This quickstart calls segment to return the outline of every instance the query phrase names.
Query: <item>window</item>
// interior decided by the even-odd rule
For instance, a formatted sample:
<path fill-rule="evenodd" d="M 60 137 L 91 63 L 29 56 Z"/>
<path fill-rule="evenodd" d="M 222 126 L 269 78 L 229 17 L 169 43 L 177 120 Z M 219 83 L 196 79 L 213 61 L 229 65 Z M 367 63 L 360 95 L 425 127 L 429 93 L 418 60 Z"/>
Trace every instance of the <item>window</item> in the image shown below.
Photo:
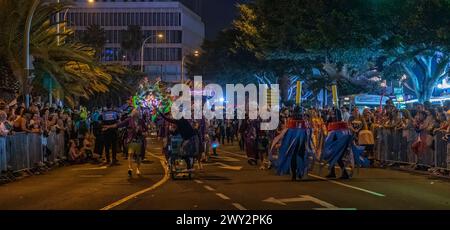
<path fill-rule="evenodd" d="M 142 25 L 147 26 L 148 26 L 148 13 L 144 13 L 144 24 Z"/>
<path fill-rule="evenodd" d="M 160 26 L 161 24 L 161 13 L 155 13 L 157 16 L 157 21 L 155 23 L 156 26 Z"/>
<path fill-rule="evenodd" d="M 165 17 L 166 25 L 167 26 L 171 26 L 170 21 L 170 19 L 171 13 L 166 13 Z"/>
<path fill-rule="evenodd" d="M 179 19 L 180 21 L 180 14 L 178 13 L 177 12 L 174 16 L 175 24 L 173 25 L 177 26 L 180 26 Z"/>
<path fill-rule="evenodd" d="M 151 13 L 152 17 L 150 18 L 152 18 L 151 22 L 151 26 L 156 26 L 157 17 L 156 13 Z"/>
<path fill-rule="evenodd" d="M 114 18 L 114 14 L 112 13 L 108 13 L 108 22 L 110 26 L 111 24 L 111 26 L 115 24 L 113 24 Z"/>

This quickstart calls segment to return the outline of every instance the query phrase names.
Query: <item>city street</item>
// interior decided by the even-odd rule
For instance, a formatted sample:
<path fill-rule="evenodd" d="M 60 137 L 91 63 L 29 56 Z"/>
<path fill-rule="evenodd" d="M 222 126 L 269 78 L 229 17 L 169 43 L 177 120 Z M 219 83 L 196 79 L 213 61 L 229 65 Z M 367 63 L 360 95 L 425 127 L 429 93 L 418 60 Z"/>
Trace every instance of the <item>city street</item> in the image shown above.
<path fill-rule="evenodd" d="M 322 210 L 326 209 L 353 210 L 381 210 L 450 209 L 450 181 L 429 178 L 424 175 L 416 175 L 400 171 L 384 169 L 361 169 L 352 180 L 328 180 L 324 178 L 326 172 L 317 169 L 302 181 L 292 182 L 289 176 L 276 176 L 274 170 L 263 171 L 248 164 L 244 153 L 238 151 L 238 146 L 220 146 L 219 157 L 204 165 L 204 171 L 197 171 L 192 181 L 181 179 L 173 181 L 168 174 L 161 153 L 161 144 L 153 140 L 149 146 L 142 178 L 128 178 L 126 160 L 121 160 L 121 166 L 109 168 L 90 164 L 62 167 L 41 175 L 25 178 L 18 181 L 0 186 L 0 209 L 13 210 L 29 209 L 34 210 L 134 210 Z"/>

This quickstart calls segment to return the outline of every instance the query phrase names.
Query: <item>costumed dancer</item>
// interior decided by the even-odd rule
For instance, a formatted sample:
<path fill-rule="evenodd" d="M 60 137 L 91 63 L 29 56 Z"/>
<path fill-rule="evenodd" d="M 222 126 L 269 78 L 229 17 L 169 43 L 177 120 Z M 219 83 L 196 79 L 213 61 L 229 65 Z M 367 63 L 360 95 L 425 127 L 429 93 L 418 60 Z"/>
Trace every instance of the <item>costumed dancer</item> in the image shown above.
<path fill-rule="evenodd" d="M 311 137 L 311 128 L 308 123 L 304 120 L 300 119 L 290 119 L 288 122 L 286 131 L 283 131 L 281 135 L 283 135 L 280 148 L 279 153 L 278 159 L 276 164 L 277 168 L 277 173 L 280 175 L 285 175 L 290 173 L 294 182 L 297 178 L 301 179 L 307 174 L 312 156 L 313 154 L 310 147 Z M 274 139 L 280 139 L 279 136 Z M 276 146 L 276 142 L 272 144 Z M 299 115 L 294 117 L 300 117 Z"/>
<path fill-rule="evenodd" d="M 340 111 L 336 107 L 331 115 L 330 122 L 328 126 L 328 131 L 329 133 L 325 141 L 325 145 L 321 156 L 321 160 L 328 162 L 329 166 L 329 174 L 325 177 L 330 178 L 336 178 L 335 165 L 338 164 L 342 171 L 341 179 L 349 179 L 350 175 L 345 168 L 345 165 L 343 160 L 344 156 L 348 153 L 348 149 L 352 142 L 353 136 L 346 122 L 343 122 Z"/>
<path fill-rule="evenodd" d="M 320 115 L 317 110 L 313 109 L 311 112 L 312 135 L 312 147 L 315 154 L 316 159 L 320 159 L 324 143 L 325 138 L 327 135 L 327 129 L 325 123 Z"/>

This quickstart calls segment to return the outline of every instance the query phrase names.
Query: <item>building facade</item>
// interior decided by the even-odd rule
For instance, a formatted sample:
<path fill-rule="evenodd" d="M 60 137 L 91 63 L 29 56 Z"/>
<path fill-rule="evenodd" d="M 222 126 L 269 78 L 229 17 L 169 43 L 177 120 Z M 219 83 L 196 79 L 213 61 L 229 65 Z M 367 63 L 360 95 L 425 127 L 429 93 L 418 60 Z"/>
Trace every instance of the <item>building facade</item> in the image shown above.
<path fill-rule="evenodd" d="M 183 57 L 190 54 L 199 49 L 204 39 L 205 33 L 205 28 L 204 24 L 199 16 L 181 3 L 176 1 L 122 0 L 74 0 L 74 7 L 69 10 L 66 16 L 69 25 L 75 32 L 75 36 L 81 36 L 87 29 L 91 25 L 97 25 L 102 27 L 106 33 L 106 44 L 101 57 L 104 62 L 110 62 L 121 63 L 125 65 L 131 64 L 137 67 L 141 65 L 141 59 L 140 50 L 134 55 L 125 55 L 125 53 L 121 48 L 121 43 L 123 35 L 130 25 L 135 25 L 140 26 L 144 39 L 149 38 L 145 45 L 144 54 L 144 70 L 151 78 L 160 77 L 165 81 L 170 82 L 177 82 L 181 80 L 182 64 Z M 157 37 L 160 33 L 164 36 L 161 38 Z"/>

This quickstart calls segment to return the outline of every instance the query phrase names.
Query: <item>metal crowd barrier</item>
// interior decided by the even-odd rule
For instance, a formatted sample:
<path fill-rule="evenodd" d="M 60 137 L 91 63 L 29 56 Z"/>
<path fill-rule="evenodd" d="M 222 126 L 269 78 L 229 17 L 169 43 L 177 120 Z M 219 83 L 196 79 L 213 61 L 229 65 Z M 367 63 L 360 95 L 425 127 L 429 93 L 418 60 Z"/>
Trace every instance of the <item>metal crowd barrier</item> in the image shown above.
<path fill-rule="evenodd" d="M 398 130 L 390 128 L 379 128 L 374 130 L 374 136 L 376 137 L 375 144 L 375 158 L 381 162 L 388 163 L 398 163 L 414 165 L 422 165 L 434 168 L 445 169 L 450 170 L 450 146 L 444 138 L 446 133 L 444 132 L 436 132 L 434 136 L 428 136 L 428 141 L 424 154 L 416 155 L 412 150 L 412 144 L 417 140 L 418 136 L 415 130 L 410 129 L 402 130 Z"/>
<path fill-rule="evenodd" d="M 0 137 L 0 175 L 3 171 L 4 173 L 7 169 L 6 151 L 6 137 Z"/>
<path fill-rule="evenodd" d="M 52 162 L 54 162 L 60 159 L 62 159 L 66 158 L 65 149 L 64 133 L 59 133 L 51 132 L 47 138 L 47 147 L 49 151 L 49 155 L 47 157 L 47 161 Z"/>
<path fill-rule="evenodd" d="M 45 140 L 41 134 L 23 133 L 14 133 L 16 134 L 4 137 L 0 137 L 0 173 L 10 170 L 14 172 L 23 171 L 37 167 L 44 162 L 53 162 L 59 159 L 65 159 L 65 147 L 64 134 L 51 133 Z M 46 146 L 50 150 L 46 151 Z"/>

